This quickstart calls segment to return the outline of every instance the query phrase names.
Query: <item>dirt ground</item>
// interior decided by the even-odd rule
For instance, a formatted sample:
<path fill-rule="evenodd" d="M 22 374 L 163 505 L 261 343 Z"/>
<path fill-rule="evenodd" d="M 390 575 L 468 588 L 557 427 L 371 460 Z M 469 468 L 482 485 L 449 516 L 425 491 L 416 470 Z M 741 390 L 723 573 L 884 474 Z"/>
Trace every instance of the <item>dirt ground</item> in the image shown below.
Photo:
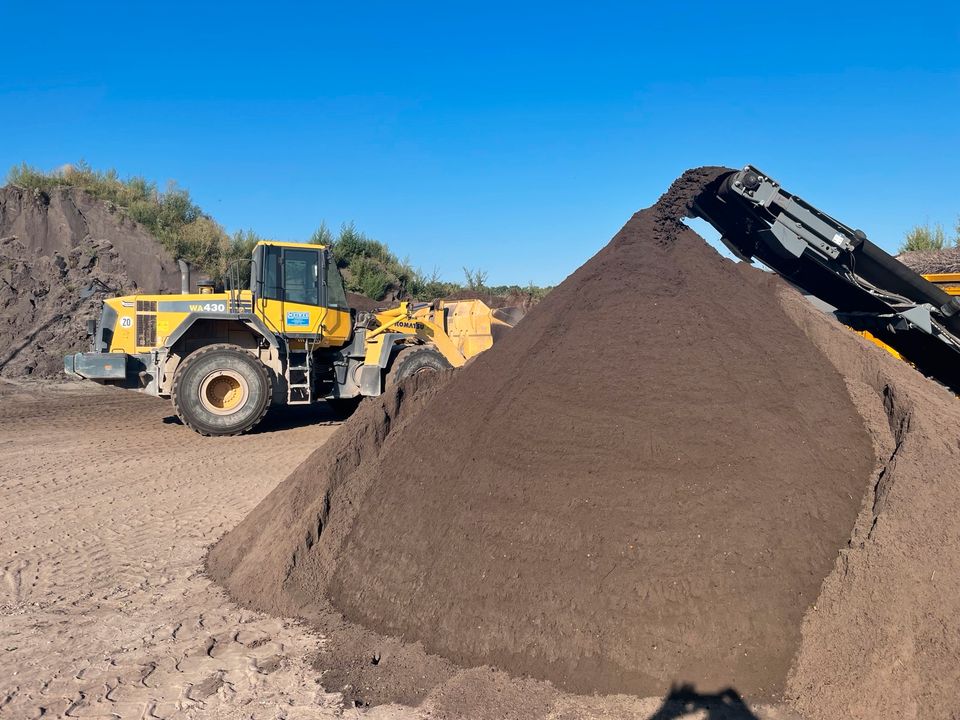
<path fill-rule="evenodd" d="M 0 718 L 54 717 L 333 717 L 341 696 L 325 694 L 308 662 L 321 640 L 296 624 L 238 609 L 199 572 L 208 545 L 235 524 L 337 427 L 320 413 L 265 422 L 262 432 L 240 438 L 205 439 L 177 425 L 168 402 L 79 382 L 48 385 L 0 383 L 0 631 Z"/>
<path fill-rule="evenodd" d="M 165 401 L 82 383 L 48 384 L 0 381 L 0 667 L 0 718 L 66 717 L 141 718 L 464 718 L 460 694 L 471 695 L 492 683 L 516 700 L 514 717 L 522 717 L 541 684 L 509 678 L 487 667 L 464 671 L 456 682 L 415 709 L 392 705 L 345 709 L 340 692 L 326 692 L 312 662 L 325 640 L 301 624 L 238 608 L 201 573 L 203 557 L 211 543 L 236 524 L 338 426 L 318 410 L 309 410 L 281 419 L 267 419 L 257 433 L 237 438 L 205 439 L 182 428 Z M 707 696 L 679 687 L 670 698 L 565 698 L 545 702 L 538 716 L 558 719 L 616 717 L 792 720 L 798 716 L 783 708 L 746 706 L 735 696 Z"/>

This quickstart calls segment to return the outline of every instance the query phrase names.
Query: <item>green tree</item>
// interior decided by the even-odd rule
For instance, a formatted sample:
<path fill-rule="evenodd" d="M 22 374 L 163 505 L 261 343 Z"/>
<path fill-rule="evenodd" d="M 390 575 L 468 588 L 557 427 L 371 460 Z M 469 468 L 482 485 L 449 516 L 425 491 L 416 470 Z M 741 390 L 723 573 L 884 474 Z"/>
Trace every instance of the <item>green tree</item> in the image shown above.
<path fill-rule="evenodd" d="M 906 234 L 904 242 L 900 250 L 902 252 L 923 250 L 941 250 L 945 248 L 947 243 L 945 233 L 943 227 L 939 223 L 931 226 L 928 222 L 927 224 L 917 225 Z"/>
<path fill-rule="evenodd" d="M 333 234 L 325 222 L 323 220 L 312 234 L 308 241 L 309 243 L 327 246 L 333 245 L 335 241 Z"/>
<path fill-rule="evenodd" d="M 488 276 L 487 271 L 480 269 L 472 269 L 463 267 L 467 287 L 471 290 L 476 291 L 482 291 L 486 289 L 486 283 Z"/>

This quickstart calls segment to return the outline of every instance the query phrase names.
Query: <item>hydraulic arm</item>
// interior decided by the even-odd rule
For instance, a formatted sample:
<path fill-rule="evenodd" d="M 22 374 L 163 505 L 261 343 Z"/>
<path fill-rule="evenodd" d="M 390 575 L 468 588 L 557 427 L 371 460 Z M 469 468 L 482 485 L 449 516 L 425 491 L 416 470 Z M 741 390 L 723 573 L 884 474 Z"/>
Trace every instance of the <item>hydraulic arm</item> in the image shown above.
<path fill-rule="evenodd" d="M 757 260 L 797 287 L 833 307 L 837 318 L 856 330 L 869 332 L 899 352 L 920 370 L 960 393 L 960 300 L 915 273 L 869 240 L 863 231 L 852 229 L 788 192 L 756 168 L 750 166 L 720 177 L 693 202 L 693 213 L 711 223 L 721 234 L 723 243 L 738 257 L 747 261 Z"/>

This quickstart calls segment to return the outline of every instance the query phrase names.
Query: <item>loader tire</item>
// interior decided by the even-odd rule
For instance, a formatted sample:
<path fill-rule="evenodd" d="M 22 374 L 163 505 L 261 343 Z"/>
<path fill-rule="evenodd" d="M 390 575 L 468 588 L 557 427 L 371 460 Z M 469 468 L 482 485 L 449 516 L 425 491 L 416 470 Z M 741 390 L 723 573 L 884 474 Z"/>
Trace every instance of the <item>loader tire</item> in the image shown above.
<path fill-rule="evenodd" d="M 451 368 L 450 364 L 435 347 L 424 345 L 402 348 L 393 358 L 384 380 L 384 389 L 390 389 L 406 378 L 423 373 L 435 373 Z"/>
<path fill-rule="evenodd" d="M 187 356 L 176 371 L 171 391 L 171 397 L 178 416 L 185 425 L 204 436 L 230 436 L 247 432 L 259 423 L 270 407 L 272 396 L 272 386 L 267 369 L 258 359 L 237 346 L 226 344 L 215 344 L 200 349 Z"/>

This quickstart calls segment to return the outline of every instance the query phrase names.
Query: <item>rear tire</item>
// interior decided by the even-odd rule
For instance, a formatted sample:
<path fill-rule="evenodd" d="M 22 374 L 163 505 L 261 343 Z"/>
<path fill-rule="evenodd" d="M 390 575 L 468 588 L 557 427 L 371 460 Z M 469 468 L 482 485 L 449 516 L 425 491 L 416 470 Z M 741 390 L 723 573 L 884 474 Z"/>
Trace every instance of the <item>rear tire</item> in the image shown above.
<path fill-rule="evenodd" d="M 393 358 L 384 380 L 384 389 L 390 389 L 406 378 L 425 373 L 434 373 L 443 371 L 452 367 L 443 355 L 434 347 L 425 345 L 410 346 L 400 350 Z"/>
<path fill-rule="evenodd" d="M 258 424 L 269 408 L 272 397 L 272 385 L 266 367 L 251 354 L 234 345 L 216 344 L 202 348 L 187 356 L 175 372 L 171 395 L 177 414 L 184 424 L 200 434 L 207 436 L 224 436 L 237 435 L 248 431 Z"/>

